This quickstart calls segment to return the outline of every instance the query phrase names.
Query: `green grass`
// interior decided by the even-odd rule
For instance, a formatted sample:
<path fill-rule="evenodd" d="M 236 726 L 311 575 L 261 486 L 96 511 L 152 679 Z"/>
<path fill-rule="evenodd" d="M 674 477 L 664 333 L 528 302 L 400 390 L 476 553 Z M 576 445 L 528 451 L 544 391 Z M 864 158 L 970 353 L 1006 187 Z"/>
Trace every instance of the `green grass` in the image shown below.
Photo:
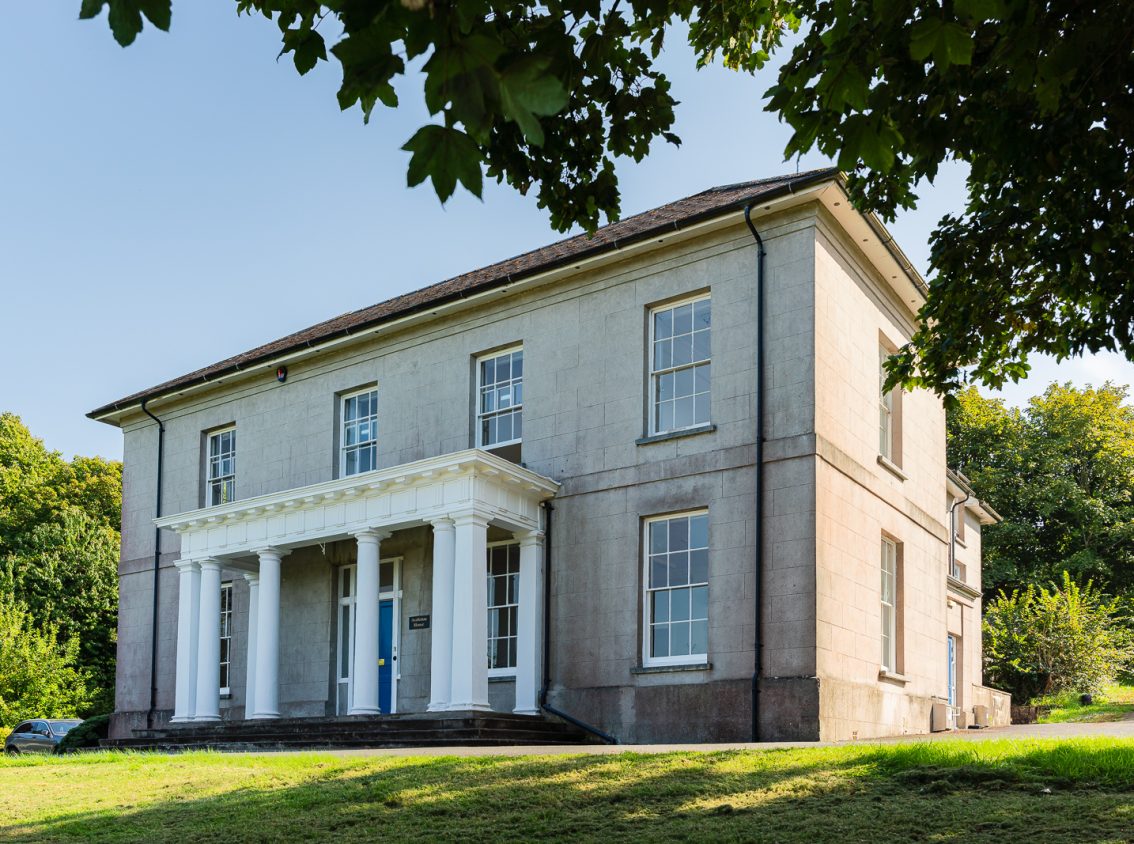
<path fill-rule="evenodd" d="M 264 842 L 286 840 L 364 841 L 539 840 L 820 842 L 963 841 L 1119 842 L 1134 836 L 1134 740 L 1058 740 L 957 742 L 703 753 L 454 758 L 336 757 L 328 754 L 256 755 L 195 753 L 173 756 L 112 753 L 0 761 L 0 841 L 141 841 Z"/>
<path fill-rule="evenodd" d="M 1036 699 L 1033 703 L 1040 706 L 1050 707 L 1048 713 L 1039 719 L 1040 723 L 1091 722 L 1102 722 L 1123 720 L 1134 717 L 1134 685 L 1116 684 L 1106 688 L 1103 693 L 1094 695 L 1094 702 L 1087 707 L 1079 703 L 1079 693 L 1066 693 Z"/>

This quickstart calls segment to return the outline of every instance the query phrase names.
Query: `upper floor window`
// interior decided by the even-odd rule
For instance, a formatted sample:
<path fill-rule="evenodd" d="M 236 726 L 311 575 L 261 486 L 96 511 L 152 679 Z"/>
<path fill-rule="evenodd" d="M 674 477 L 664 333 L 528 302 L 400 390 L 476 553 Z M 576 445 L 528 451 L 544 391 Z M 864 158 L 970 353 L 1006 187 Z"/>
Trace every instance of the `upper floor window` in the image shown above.
<path fill-rule="evenodd" d="M 519 543 L 510 543 L 490 545 L 488 549 L 487 576 L 488 580 L 488 665 L 490 675 L 514 675 L 517 662 L 518 589 L 519 571 Z"/>
<path fill-rule="evenodd" d="M 341 417 L 342 421 L 340 475 L 344 477 L 370 471 L 377 467 L 377 408 L 378 394 L 376 389 L 372 388 L 343 396 Z"/>
<path fill-rule="evenodd" d="M 708 512 L 698 512 L 646 520 L 645 573 L 644 661 L 646 665 L 693 663 L 706 661 L 708 652 Z"/>
<path fill-rule="evenodd" d="M 221 584 L 220 601 L 220 694 L 228 694 L 230 690 L 232 643 L 233 586 L 231 582 Z"/>
<path fill-rule="evenodd" d="M 492 448 L 520 443 L 522 438 L 523 372 L 523 348 L 514 348 L 482 357 L 477 360 L 478 383 L 477 390 L 477 447 Z"/>
<path fill-rule="evenodd" d="M 214 506 L 235 501 L 236 449 L 236 428 L 232 427 L 208 434 L 207 447 L 207 471 L 206 506 Z"/>
<path fill-rule="evenodd" d="M 650 316 L 650 388 L 651 392 L 650 435 L 707 425 L 710 419 L 711 343 L 711 298 L 706 295 L 687 301 L 652 309 Z"/>
<path fill-rule="evenodd" d="M 900 468 L 902 464 L 901 429 L 901 392 L 898 387 L 886 392 L 885 385 L 888 375 L 885 366 L 887 360 L 894 353 L 894 349 L 890 348 L 884 343 L 880 343 L 878 372 L 879 382 L 879 457 Z"/>

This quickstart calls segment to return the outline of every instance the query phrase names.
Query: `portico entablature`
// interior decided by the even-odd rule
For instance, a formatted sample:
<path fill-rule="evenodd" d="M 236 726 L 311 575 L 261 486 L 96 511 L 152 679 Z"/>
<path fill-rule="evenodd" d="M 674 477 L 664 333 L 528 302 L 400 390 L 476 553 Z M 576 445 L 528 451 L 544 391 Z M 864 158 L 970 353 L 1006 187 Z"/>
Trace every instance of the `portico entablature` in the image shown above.
<path fill-rule="evenodd" d="M 540 530 L 540 503 L 555 496 L 560 484 L 481 449 L 469 449 L 394 467 L 160 518 L 154 524 L 181 534 L 181 558 L 231 559 L 251 555 L 265 547 L 287 549 L 346 538 L 367 530 L 391 531 L 424 524 L 463 513 L 473 513 L 491 523 L 515 532 Z"/>

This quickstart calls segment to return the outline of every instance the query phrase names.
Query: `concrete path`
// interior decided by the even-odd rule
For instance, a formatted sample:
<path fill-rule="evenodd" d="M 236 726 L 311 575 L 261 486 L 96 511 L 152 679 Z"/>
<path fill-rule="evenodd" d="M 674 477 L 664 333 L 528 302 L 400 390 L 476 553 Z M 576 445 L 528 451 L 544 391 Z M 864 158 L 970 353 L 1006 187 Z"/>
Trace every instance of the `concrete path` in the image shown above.
<path fill-rule="evenodd" d="M 393 757 L 424 756 L 457 756 L 462 757 L 641 753 L 646 754 L 682 751 L 763 750 L 853 745 L 864 745 L 948 741 L 984 741 L 998 739 L 1017 739 L 1099 737 L 1134 739 L 1134 721 L 1126 720 L 1117 722 L 1016 725 L 1008 727 L 912 735 L 850 742 L 776 742 L 754 743 L 542 746 L 395 748 L 354 749 L 319 751 L 281 751 L 286 753 L 297 752 L 323 752 L 342 757 L 388 756 Z"/>

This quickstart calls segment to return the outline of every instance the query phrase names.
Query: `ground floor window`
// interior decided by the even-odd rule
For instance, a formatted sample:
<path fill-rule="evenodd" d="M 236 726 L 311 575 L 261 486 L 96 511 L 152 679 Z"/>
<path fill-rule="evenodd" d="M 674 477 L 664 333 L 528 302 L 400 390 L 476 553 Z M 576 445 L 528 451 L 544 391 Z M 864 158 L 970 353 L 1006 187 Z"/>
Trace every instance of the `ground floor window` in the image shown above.
<path fill-rule="evenodd" d="M 519 563 L 520 552 L 518 543 L 491 543 L 488 548 L 487 571 L 488 585 L 488 629 L 487 650 L 489 675 L 511 675 L 515 673 L 517 662 L 517 642 Z"/>
<path fill-rule="evenodd" d="M 900 568 L 898 543 L 884 536 L 881 541 L 881 665 L 883 670 L 892 673 L 900 673 L 900 654 L 898 643 L 900 632 L 900 611 L 899 602 Z"/>
<path fill-rule="evenodd" d="M 221 584 L 220 601 L 220 694 L 229 694 L 231 690 L 230 685 L 231 671 L 232 635 L 233 586 L 231 582 Z"/>
<path fill-rule="evenodd" d="M 708 600 L 708 511 L 686 513 L 648 519 L 645 524 L 644 559 L 644 617 L 643 658 L 646 665 L 676 664 L 707 661 L 709 605 Z"/>

